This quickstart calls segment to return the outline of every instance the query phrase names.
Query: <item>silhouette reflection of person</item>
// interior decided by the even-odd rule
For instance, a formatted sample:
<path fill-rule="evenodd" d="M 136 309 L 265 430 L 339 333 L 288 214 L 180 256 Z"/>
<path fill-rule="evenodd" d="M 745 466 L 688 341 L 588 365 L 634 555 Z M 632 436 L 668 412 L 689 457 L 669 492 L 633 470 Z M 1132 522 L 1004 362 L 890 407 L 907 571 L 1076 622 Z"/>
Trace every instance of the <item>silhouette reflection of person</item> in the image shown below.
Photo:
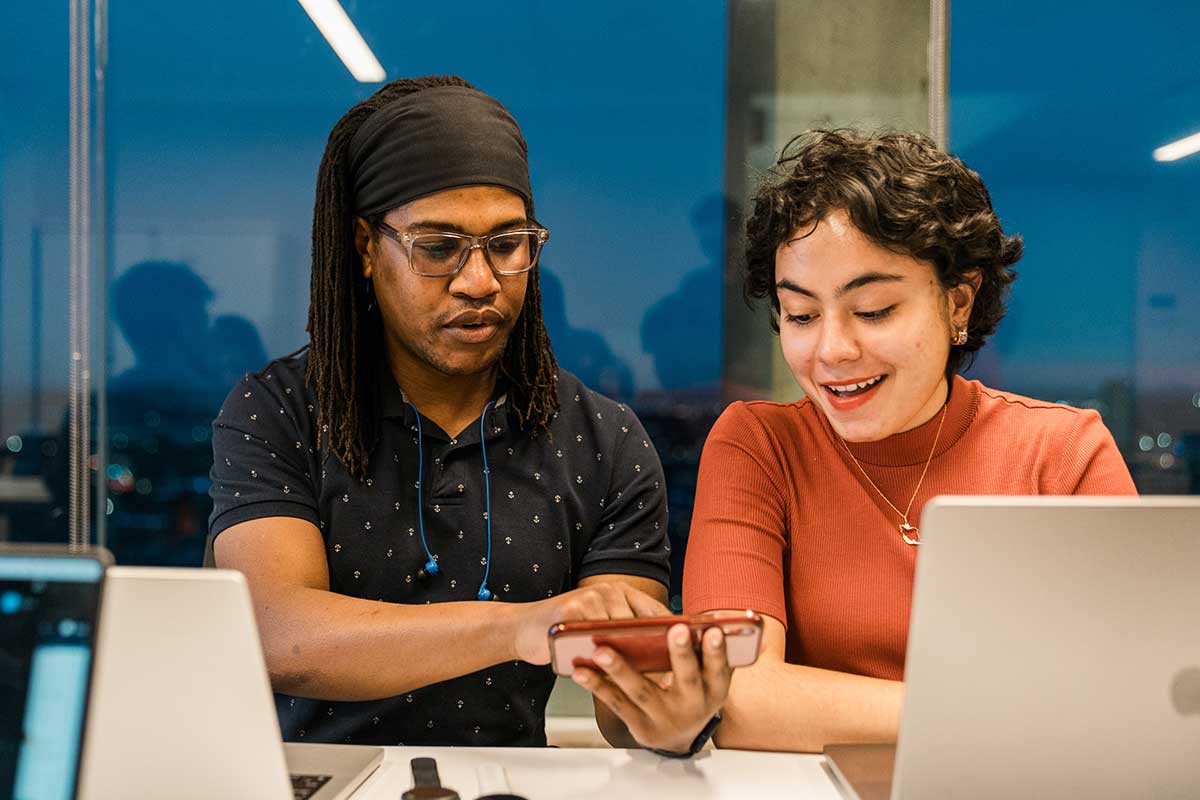
<path fill-rule="evenodd" d="M 249 320 L 235 315 L 220 315 L 213 320 L 210 331 L 213 364 L 218 376 L 218 384 L 225 389 L 229 388 L 248 371 L 252 371 L 268 361 L 265 347 L 257 330 Z"/>
<path fill-rule="evenodd" d="M 109 380 L 109 392 L 142 391 L 151 388 L 174 387 L 180 394 L 185 389 L 207 390 L 216 374 L 211 371 L 211 351 L 208 340 L 209 328 L 208 306 L 213 298 L 213 292 L 201 278 L 186 264 L 164 261 L 148 261 L 133 265 L 114 281 L 111 288 L 111 311 L 114 322 L 133 353 L 134 365 Z"/>
<path fill-rule="evenodd" d="M 705 439 L 721 410 L 720 397 L 723 358 L 724 246 L 726 228 L 737 219 L 737 207 L 722 194 L 712 194 L 700 200 L 693 208 L 689 218 L 706 263 L 684 274 L 677 288 L 654 303 L 643 316 L 640 332 L 643 350 L 651 356 L 663 392 L 643 395 L 636 409 L 660 454 L 668 489 L 668 532 L 672 545 L 671 607 L 681 609 L 681 579 L 700 455 Z"/>
<path fill-rule="evenodd" d="M 576 376 L 589 388 L 613 399 L 628 403 L 633 398 L 634 384 L 631 370 L 612 350 L 606 340 L 596 331 L 571 327 L 566 314 L 564 289 L 560 279 L 543 265 L 539 267 L 543 314 L 546 330 L 551 340 L 558 363 Z"/>
<path fill-rule="evenodd" d="M 207 284 L 187 264 L 150 260 L 130 267 L 112 283 L 112 316 L 133 354 L 134 364 L 110 380 L 108 395 L 108 463 L 105 467 L 111 505 L 108 528 L 108 544 L 120 564 L 200 565 L 202 559 L 211 501 L 207 491 L 211 464 L 210 427 L 229 387 L 245 372 L 265 362 L 265 350 L 255 326 L 242 317 L 226 315 L 210 322 L 208 308 L 214 296 Z"/>
<path fill-rule="evenodd" d="M 692 208 L 691 223 L 707 263 L 684 275 L 677 289 L 659 300 L 646 311 L 641 324 L 642 349 L 653 357 L 657 377 L 666 392 L 719 396 L 723 353 L 722 324 L 724 293 L 724 238 L 726 227 L 736 214 L 735 205 L 723 195 L 715 194 L 704 198 Z"/>

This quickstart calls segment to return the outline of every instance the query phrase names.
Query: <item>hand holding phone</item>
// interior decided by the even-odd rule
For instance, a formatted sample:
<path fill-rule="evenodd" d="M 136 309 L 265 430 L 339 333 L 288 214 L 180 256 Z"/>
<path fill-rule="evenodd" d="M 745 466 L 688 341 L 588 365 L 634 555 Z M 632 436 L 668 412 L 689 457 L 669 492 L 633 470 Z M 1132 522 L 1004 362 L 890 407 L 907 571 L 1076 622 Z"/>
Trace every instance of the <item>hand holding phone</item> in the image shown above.
<path fill-rule="evenodd" d="M 684 624 L 690 629 L 693 648 L 699 655 L 702 634 L 711 627 L 720 627 L 724 635 L 729 667 L 748 666 L 756 661 L 760 647 L 763 623 L 761 616 L 752 611 L 741 612 L 599 621 L 558 623 L 550 628 L 549 639 L 552 665 L 556 674 L 569 677 L 577 666 L 596 668 L 592 658 L 597 647 L 608 646 L 620 653 L 633 668 L 641 672 L 669 671 L 671 667 L 667 636 L 668 631 L 675 625 Z"/>
<path fill-rule="evenodd" d="M 531 664 L 549 664 L 552 659 L 547 631 L 553 624 L 569 620 L 604 620 L 634 618 L 647 618 L 670 614 L 669 609 L 655 598 L 630 584 L 622 581 L 592 583 L 537 602 L 511 605 L 512 615 L 516 622 L 515 641 L 516 657 Z"/>

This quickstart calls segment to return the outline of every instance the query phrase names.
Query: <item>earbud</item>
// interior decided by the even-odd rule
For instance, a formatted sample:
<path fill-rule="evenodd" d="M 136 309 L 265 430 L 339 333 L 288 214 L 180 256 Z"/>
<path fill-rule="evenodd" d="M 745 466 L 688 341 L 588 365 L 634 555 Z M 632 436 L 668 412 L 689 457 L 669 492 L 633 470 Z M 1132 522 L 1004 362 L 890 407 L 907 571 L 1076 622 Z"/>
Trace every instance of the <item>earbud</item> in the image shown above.
<path fill-rule="evenodd" d="M 427 581 L 430 576 L 438 574 L 440 570 L 437 563 L 434 559 L 430 558 L 422 567 L 417 570 L 417 579 L 423 582 Z"/>
<path fill-rule="evenodd" d="M 477 599 L 481 601 L 487 601 L 493 599 L 493 594 L 484 583 L 480 588 L 477 594 Z"/>

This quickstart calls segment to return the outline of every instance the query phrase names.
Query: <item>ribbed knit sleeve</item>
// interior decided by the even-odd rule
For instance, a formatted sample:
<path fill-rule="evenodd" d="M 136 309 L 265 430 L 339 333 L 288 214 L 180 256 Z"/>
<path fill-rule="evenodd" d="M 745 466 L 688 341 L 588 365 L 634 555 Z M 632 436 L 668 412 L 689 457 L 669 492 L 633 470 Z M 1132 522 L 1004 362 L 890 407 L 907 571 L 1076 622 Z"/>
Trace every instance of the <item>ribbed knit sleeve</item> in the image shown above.
<path fill-rule="evenodd" d="M 1063 462 L 1059 482 L 1058 493 L 1066 495 L 1136 495 L 1137 491 L 1115 441 L 1098 413 L 1093 410 L 1079 411 L 1068 441 L 1064 445 L 1061 452 Z"/>
<path fill-rule="evenodd" d="M 735 403 L 725 410 L 712 429 L 702 452 L 685 564 L 683 591 L 684 613 L 692 614 L 721 609 L 751 609 L 787 624 L 784 583 L 787 519 L 789 512 L 783 489 L 783 470 L 778 451 L 764 427 L 745 403 Z"/>

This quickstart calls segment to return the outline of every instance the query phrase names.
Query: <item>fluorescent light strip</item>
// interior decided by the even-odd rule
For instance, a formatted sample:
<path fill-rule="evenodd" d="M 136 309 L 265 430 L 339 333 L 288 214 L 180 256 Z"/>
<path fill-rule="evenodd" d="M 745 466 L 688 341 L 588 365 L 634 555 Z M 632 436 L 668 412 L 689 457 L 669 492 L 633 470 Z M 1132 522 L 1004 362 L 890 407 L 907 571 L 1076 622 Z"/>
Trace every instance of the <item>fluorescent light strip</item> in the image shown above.
<path fill-rule="evenodd" d="M 1194 134 L 1158 148 L 1153 151 L 1153 159 L 1160 162 L 1174 161 L 1191 155 L 1200 152 L 1200 132 Z"/>
<path fill-rule="evenodd" d="M 353 23 L 337 0 L 298 0 L 326 40 L 356 80 L 366 83 L 382 82 L 386 76 L 385 71 Z"/>

